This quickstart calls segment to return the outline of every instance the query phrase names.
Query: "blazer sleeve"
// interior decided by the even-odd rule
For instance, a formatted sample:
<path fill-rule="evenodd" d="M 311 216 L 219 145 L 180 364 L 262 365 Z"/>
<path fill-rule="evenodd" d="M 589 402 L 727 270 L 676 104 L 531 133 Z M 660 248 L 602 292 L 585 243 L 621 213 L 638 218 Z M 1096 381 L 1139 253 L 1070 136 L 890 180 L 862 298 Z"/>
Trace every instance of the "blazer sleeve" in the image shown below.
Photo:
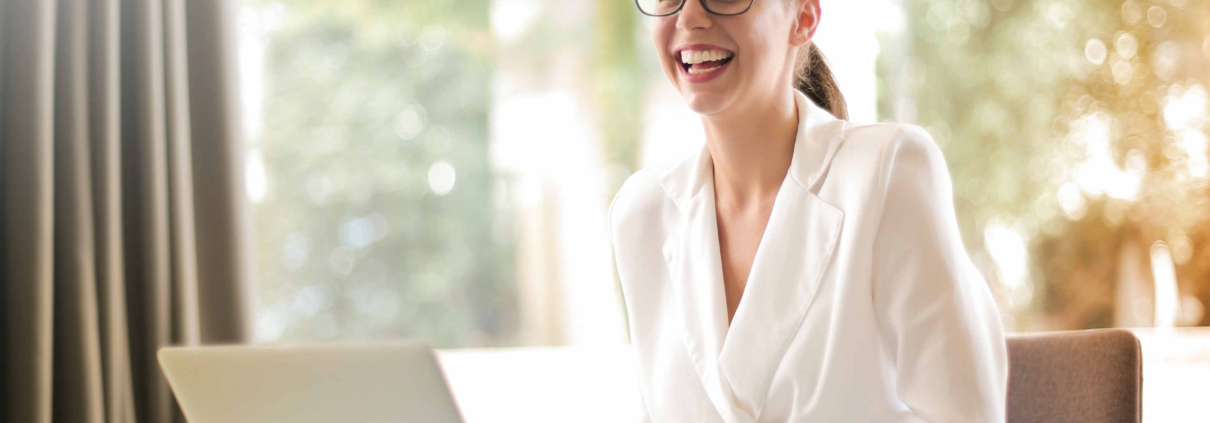
<path fill-rule="evenodd" d="M 905 125 L 882 150 L 880 181 L 884 202 L 874 245 L 873 298 L 884 356 L 892 360 L 896 395 L 909 411 L 911 421 L 936 422 L 1005 422 L 1008 368 L 1006 348 L 998 311 L 986 283 L 971 262 L 962 244 L 952 201 L 952 185 L 943 156 L 926 131 L 916 126 Z"/>
<path fill-rule="evenodd" d="M 617 249 L 617 244 L 614 238 L 614 226 L 617 224 L 614 219 L 614 211 L 619 201 L 623 196 L 627 186 L 630 182 L 630 177 L 615 194 L 608 207 L 606 215 L 606 231 L 608 239 L 614 252 L 616 263 Z M 637 364 L 636 367 L 634 391 L 639 414 L 637 422 L 644 423 L 651 423 L 652 421 L 647 406 L 646 401 L 642 393 L 641 382 L 637 373 Z"/>

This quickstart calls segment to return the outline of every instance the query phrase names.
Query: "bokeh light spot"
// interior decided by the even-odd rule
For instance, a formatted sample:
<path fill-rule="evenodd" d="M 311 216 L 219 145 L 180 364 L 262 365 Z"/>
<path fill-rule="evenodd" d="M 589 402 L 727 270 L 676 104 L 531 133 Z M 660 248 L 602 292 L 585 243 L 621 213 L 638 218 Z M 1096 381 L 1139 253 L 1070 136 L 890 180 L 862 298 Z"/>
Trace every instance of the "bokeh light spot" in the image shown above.
<path fill-rule="evenodd" d="M 434 163 L 430 168 L 428 172 L 428 180 L 429 186 L 433 193 L 439 196 L 443 196 L 449 193 L 453 189 L 456 179 L 456 173 L 454 168 L 449 162 L 442 160 Z"/>

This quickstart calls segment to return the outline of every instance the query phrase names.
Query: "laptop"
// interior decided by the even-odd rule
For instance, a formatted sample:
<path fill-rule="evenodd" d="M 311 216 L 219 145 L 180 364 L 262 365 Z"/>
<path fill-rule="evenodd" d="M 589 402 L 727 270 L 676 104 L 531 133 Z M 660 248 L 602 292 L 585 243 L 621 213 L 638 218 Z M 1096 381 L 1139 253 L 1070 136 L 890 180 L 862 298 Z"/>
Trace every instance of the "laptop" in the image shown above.
<path fill-rule="evenodd" d="M 297 346 L 248 346 L 170 347 L 159 349 L 159 362 L 187 420 L 192 423 L 248 423 L 411 422 L 459 423 L 463 421 L 432 349 L 427 345 L 416 343 L 377 343 Z"/>

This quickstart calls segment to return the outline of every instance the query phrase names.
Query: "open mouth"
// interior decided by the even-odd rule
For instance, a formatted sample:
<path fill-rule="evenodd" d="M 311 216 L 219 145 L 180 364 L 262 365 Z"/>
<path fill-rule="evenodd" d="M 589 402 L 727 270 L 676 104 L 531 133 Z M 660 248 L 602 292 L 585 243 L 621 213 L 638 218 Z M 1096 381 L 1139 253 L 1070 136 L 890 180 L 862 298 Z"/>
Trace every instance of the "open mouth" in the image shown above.
<path fill-rule="evenodd" d="M 677 57 L 679 63 L 684 71 L 691 75 L 700 75 L 715 71 L 721 68 L 730 62 L 734 58 L 734 53 L 725 50 L 717 49 L 707 49 L 703 50 L 689 49 L 684 49 L 678 52 Z"/>

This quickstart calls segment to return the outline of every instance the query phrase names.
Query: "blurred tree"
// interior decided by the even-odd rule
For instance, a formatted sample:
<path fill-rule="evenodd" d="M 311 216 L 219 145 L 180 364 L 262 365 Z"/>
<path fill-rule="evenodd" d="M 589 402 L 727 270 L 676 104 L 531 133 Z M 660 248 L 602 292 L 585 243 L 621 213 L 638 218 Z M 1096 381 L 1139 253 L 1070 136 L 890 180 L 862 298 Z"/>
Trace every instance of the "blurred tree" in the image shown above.
<path fill-rule="evenodd" d="M 593 81 L 606 161 L 612 170 L 609 179 L 610 185 L 605 191 L 611 199 L 626 177 L 638 169 L 641 149 L 643 108 L 635 105 L 643 105 L 647 79 L 639 52 L 636 25 L 642 16 L 632 2 L 612 0 L 597 0 L 597 24 L 593 63 Z"/>
<path fill-rule="evenodd" d="M 255 206 L 258 290 L 261 306 L 258 333 L 267 340 L 396 337 L 422 338 L 442 347 L 509 344 L 517 324 L 511 239 L 502 235 L 494 211 L 493 175 L 487 158 L 490 62 L 493 48 L 488 22 L 489 0 L 391 1 L 359 0 L 247 0 L 250 8 L 279 14 L 280 26 L 265 39 L 263 131 L 252 147 L 263 159 L 269 187 Z"/>
<path fill-rule="evenodd" d="M 982 251 L 985 229 L 993 222 L 1005 223 L 1029 241 L 1031 285 L 995 284 L 1002 308 L 1015 314 L 1010 326 L 1020 330 L 1102 327 L 1125 321 L 1114 313 L 1140 313 L 1135 308 L 1115 310 L 1115 293 L 1121 284 L 1150 283 L 1150 271 L 1121 273 L 1127 268 L 1149 269 L 1148 245 L 1162 240 L 1171 248 L 1188 313 L 1210 301 L 1210 265 L 1206 265 L 1210 195 L 1207 189 L 1206 88 L 1210 83 L 1210 3 L 1184 0 L 990 0 L 902 1 L 909 24 L 906 35 L 883 34 L 883 44 L 901 47 L 884 52 L 880 60 L 880 115 L 924 125 L 945 151 L 954 181 L 956 206 L 967 247 Z M 1142 248 L 1143 254 L 1124 253 L 1129 248 Z"/>

